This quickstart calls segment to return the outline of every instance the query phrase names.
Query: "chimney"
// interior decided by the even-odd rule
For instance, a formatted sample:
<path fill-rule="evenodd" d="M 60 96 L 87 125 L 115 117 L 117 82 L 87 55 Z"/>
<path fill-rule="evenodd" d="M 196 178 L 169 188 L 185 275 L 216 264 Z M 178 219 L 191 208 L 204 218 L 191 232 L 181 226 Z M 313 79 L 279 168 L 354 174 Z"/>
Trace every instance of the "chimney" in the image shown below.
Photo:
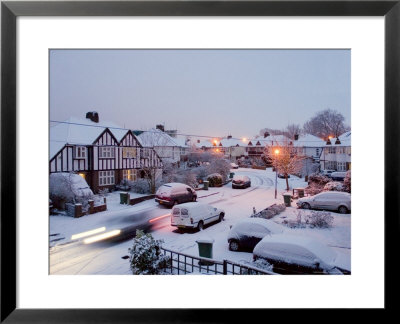
<path fill-rule="evenodd" d="M 299 137 L 299 135 L 297 134 L 294 135 L 294 140 L 297 141 Z"/>
<path fill-rule="evenodd" d="M 165 129 L 164 126 L 165 125 L 159 124 L 157 126 L 156 124 L 156 129 L 161 130 L 163 133 Z"/>
<path fill-rule="evenodd" d="M 231 139 L 232 137 L 232 135 L 228 135 L 227 138 L 227 139 Z"/>
<path fill-rule="evenodd" d="M 98 123 L 99 121 L 99 114 L 95 111 L 91 111 L 93 112 L 87 112 L 86 114 L 86 118 L 91 120 L 93 122 Z"/>
<path fill-rule="evenodd" d="M 270 134 L 269 132 L 265 132 L 264 134 L 264 138 L 268 137 Z"/>

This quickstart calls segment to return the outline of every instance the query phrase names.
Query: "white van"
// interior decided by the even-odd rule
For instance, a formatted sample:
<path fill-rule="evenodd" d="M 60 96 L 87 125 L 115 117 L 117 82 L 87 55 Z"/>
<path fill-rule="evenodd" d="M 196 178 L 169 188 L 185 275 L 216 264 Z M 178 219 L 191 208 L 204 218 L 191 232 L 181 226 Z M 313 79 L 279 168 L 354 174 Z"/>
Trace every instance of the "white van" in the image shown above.
<path fill-rule="evenodd" d="M 206 204 L 195 202 L 190 202 L 176 206 L 172 209 L 171 218 L 171 226 L 175 226 L 179 228 L 197 228 L 198 230 L 202 230 L 205 224 L 208 224 L 215 221 L 222 221 L 225 214 L 224 210 L 219 209 L 215 207 Z"/>

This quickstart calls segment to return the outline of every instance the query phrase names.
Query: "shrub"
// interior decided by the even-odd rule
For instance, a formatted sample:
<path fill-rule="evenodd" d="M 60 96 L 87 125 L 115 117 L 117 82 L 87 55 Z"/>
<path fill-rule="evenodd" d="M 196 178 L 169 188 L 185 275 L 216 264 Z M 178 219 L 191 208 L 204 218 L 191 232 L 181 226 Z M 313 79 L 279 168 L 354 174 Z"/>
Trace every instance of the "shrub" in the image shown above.
<path fill-rule="evenodd" d="M 141 194 L 150 193 L 150 187 L 149 182 L 145 179 L 140 178 L 135 181 L 129 181 L 129 186 L 130 186 L 132 191 Z"/>
<path fill-rule="evenodd" d="M 324 185 L 323 191 L 344 191 L 344 188 L 343 183 L 336 181 L 331 181 Z"/>
<path fill-rule="evenodd" d="M 228 175 L 230 171 L 230 162 L 224 159 L 220 158 L 215 158 L 217 159 L 212 160 L 210 164 L 210 165 L 207 166 L 207 172 L 208 174 L 212 174 L 216 173 L 220 175 L 222 178 L 222 182 L 226 182 Z"/>
<path fill-rule="evenodd" d="M 306 223 L 312 226 L 313 227 L 324 228 L 328 228 L 332 226 L 333 222 L 333 217 L 329 212 L 317 211 L 311 211 L 311 215 L 308 215 L 304 218 L 306 218 Z"/>
<path fill-rule="evenodd" d="M 321 185 L 325 185 L 327 183 L 331 181 L 331 179 L 330 178 L 325 176 L 321 174 L 316 173 L 309 176 L 308 180 L 310 184 L 313 183 Z"/>
<path fill-rule="evenodd" d="M 208 175 L 207 180 L 208 182 L 209 180 L 209 187 L 214 187 L 223 185 L 222 184 L 222 177 L 221 175 L 217 173 L 215 173 Z"/>
<path fill-rule="evenodd" d="M 161 240 L 155 240 L 150 233 L 146 234 L 140 230 L 136 230 L 136 236 L 133 240 L 132 248 L 129 248 L 130 258 L 129 257 L 130 267 L 132 273 L 137 275 L 144 274 L 158 274 L 169 265 L 170 257 L 161 253 L 161 244 L 164 242 Z"/>
<path fill-rule="evenodd" d="M 346 176 L 343 183 L 343 191 L 345 191 L 349 193 L 351 193 L 351 170 L 348 170 L 346 174 Z"/>

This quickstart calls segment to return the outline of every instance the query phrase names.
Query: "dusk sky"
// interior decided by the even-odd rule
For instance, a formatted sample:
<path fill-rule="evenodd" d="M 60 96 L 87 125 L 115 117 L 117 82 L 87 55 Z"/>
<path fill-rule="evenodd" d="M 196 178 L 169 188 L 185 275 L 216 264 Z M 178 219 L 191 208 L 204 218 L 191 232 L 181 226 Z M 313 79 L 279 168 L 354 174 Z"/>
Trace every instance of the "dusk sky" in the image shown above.
<path fill-rule="evenodd" d="M 165 129 L 177 129 L 179 133 L 212 136 L 253 137 L 263 128 L 284 129 L 287 125 L 293 123 L 302 125 L 319 111 L 329 108 L 336 110 L 345 117 L 345 123 L 350 125 L 351 83 L 350 50 L 51 50 L 50 55 L 50 119 L 60 121 L 73 117 L 85 117 L 86 111 L 98 111 L 101 121 L 111 121 L 125 128 L 146 130 L 158 124 L 165 124 Z"/>

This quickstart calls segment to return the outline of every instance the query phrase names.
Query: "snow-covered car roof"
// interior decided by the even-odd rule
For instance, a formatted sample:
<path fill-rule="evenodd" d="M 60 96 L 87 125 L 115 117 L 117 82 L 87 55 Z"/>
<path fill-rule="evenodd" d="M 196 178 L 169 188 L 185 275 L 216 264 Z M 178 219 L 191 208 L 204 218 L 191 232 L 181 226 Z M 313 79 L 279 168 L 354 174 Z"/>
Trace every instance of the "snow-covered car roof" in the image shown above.
<path fill-rule="evenodd" d="M 157 191 L 157 194 L 159 194 L 162 192 L 167 193 L 174 189 L 191 188 L 191 187 L 185 184 L 181 183 L 166 183 L 159 187 Z"/>
<path fill-rule="evenodd" d="M 228 235 L 228 240 L 234 238 L 239 239 L 243 236 L 253 236 L 261 238 L 266 235 L 282 233 L 284 229 L 284 227 L 272 221 L 261 218 L 247 218 L 240 221 L 233 226 Z"/>
<path fill-rule="evenodd" d="M 316 263 L 319 263 L 319 267 L 326 270 L 332 269 L 335 265 L 335 261 L 337 257 L 337 253 L 329 247 L 314 239 L 307 237 L 295 235 L 288 235 L 276 234 L 278 235 L 265 236 L 255 247 L 253 251 L 253 255 L 264 258 L 296 264 L 302 266 L 315 267 Z"/>
<path fill-rule="evenodd" d="M 247 176 L 243 175 L 235 175 L 233 178 L 233 180 L 240 180 L 245 181 L 251 179 Z"/>

